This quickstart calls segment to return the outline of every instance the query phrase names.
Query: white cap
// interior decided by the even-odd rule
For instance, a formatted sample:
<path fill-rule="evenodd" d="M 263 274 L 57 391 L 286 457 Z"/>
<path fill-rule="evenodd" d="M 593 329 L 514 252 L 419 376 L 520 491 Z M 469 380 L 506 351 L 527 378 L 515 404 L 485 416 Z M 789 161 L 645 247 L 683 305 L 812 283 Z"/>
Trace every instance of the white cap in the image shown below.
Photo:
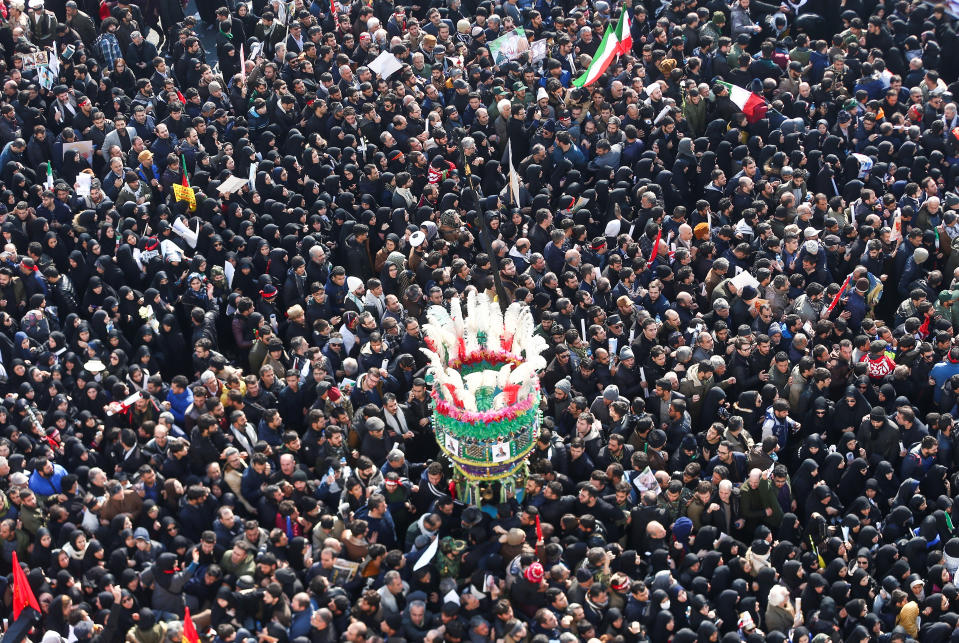
<path fill-rule="evenodd" d="M 348 290 L 352 292 L 363 286 L 363 280 L 357 277 L 351 276 L 347 278 L 347 282 Z"/>
<path fill-rule="evenodd" d="M 44 4 L 44 0 L 30 0 L 29 5 L 30 8 L 33 9 L 39 8 L 43 8 Z"/>
<path fill-rule="evenodd" d="M 538 87 L 536 99 L 538 101 L 545 98 L 548 99 L 548 95 L 544 87 Z"/>
<path fill-rule="evenodd" d="M 804 229 L 803 234 L 806 239 L 809 239 L 819 235 L 820 233 L 818 230 L 812 227 L 808 227 Z"/>
<path fill-rule="evenodd" d="M 805 242 L 804 247 L 805 251 L 811 254 L 818 254 L 819 248 L 818 244 L 814 240 L 810 240 Z"/>

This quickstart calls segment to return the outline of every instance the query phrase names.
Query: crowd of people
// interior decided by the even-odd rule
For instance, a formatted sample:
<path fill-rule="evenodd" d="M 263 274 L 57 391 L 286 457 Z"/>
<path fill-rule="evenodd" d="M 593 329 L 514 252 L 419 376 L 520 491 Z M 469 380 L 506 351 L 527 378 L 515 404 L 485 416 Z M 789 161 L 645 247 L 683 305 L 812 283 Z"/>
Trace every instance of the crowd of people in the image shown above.
<path fill-rule="evenodd" d="M 959 475 L 959 113 L 959 42 L 952 6 L 911 0 L 626 0 L 413 0 L 197 2 L 198 15 L 185 15 L 179 0 L 4 0 L 0 5 L 0 393 L 0 584 L 8 623 L 15 553 L 41 608 L 29 639 L 49 643 L 179 643 L 187 613 L 204 641 L 219 643 L 512 643 L 951 642 L 959 640 L 959 536 L 953 516 Z M 474 290 L 529 305 L 549 348 L 541 377 L 542 427 L 522 490 L 504 495 L 492 483 L 479 506 L 464 505 L 430 427 L 433 407 L 422 326 L 428 309 Z M 629 44 L 592 84 L 579 81 L 624 11 Z M 518 36 L 538 46 L 503 49 Z"/>

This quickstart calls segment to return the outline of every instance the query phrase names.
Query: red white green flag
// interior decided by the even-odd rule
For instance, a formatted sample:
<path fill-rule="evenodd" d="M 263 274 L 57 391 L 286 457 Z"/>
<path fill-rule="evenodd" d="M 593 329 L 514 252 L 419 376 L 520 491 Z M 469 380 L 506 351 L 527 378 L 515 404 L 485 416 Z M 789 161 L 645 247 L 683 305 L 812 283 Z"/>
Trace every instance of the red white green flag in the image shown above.
<path fill-rule="evenodd" d="M 627 55 L 632 51 L 633 41 L 631 35 L 631 19 L 629 14 L 629 10 L 624 3 L 616 28 L 616 32 L 619 42 L 617 52 L 620 55 Z"/>
<path fill-rule="evenodd" d="M 618 55 L 629 53 L 632 47 L 632 40 L 630 30 L 631 21 L 630 21 L 628 9 L 624 6 L 621 11 L 619 19 L 615 25 L 608 26 L 603 38 L 594 56 L 590 65 L 583 74 L 571 83 L 576 87 L 582 87 L 590 85 L 601 77 L 605 71 Z"/>
<path fill-rule="evenodd" d="M 749 122 L 753 123 L 761 119 L 765 116 L 767 108 L 765 99 L 758 95 L 738 86 L 719 80 L 719 84 L 727 88 L 732 102 L 746 115 Z"/>

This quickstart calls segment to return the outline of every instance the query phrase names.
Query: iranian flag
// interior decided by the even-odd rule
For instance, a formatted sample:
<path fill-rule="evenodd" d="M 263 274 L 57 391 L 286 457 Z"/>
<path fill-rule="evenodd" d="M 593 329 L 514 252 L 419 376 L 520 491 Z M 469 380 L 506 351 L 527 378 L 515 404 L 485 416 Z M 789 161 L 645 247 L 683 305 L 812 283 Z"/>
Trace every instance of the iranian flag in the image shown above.
<path fill-rule="evenodd" d="M 629 10 L 624 4 L 618 21 L 615 30 L 618 41 L 617 54 L 622 55 L 628 55 L 632 49 L 633 43 L 631 35 L 631 19 L 629 15 Z"/>
<path fill-rule="evenodd" d="M 731 101 L 743 112 L 745 113 L 749 122 L 753 123 L 764 117 L 767 109 L 765 100 L 760 96 L 745 89 L 729 83 L 720 81 L 719 84 L 727 88 L 729 92 Z"/>
<path fill-rule="evenodd" d="M 619 19 L 616 24 L 608 27 L 590 65 L 583 74 L 571 83 L 576 87 L 582 87 L 590 85 L 600 77 L 618 55 L 629 53 L 632 47 L 632 40 L 630 30 L 631 23 L 627 9 L 624 5 L 621 11 Z"/>

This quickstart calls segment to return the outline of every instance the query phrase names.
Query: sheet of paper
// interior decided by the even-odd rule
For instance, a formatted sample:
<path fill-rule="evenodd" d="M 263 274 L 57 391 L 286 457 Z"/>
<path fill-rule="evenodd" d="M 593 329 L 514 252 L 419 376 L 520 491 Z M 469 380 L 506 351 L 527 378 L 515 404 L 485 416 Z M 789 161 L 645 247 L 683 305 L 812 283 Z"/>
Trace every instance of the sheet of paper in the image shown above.
<path fill-rule="evenodd" d="M 383 52 L 368 65 L 369 69 L 383 79 L 387 79 L 398 70 L 402 68 L 403 64 L 396 56 L 389 52 Z"/>
<path fill-rule="evenodd" d="M 91 192 L 92 175 L 85 173 L 87 172 L 82 172 L 75 177 L 77 181 L 76 192 L 78 196 L 89 196 Z"/>
<path fill-rule="evenodd" d="M 735 286 L 737 293 L 742 291 L 743 288 L 747 286 L 752 286 L 758 288 L 759 282 L 752 274 L 746 271 L 742 271 L 730 280 L 732 285 Z"/>

